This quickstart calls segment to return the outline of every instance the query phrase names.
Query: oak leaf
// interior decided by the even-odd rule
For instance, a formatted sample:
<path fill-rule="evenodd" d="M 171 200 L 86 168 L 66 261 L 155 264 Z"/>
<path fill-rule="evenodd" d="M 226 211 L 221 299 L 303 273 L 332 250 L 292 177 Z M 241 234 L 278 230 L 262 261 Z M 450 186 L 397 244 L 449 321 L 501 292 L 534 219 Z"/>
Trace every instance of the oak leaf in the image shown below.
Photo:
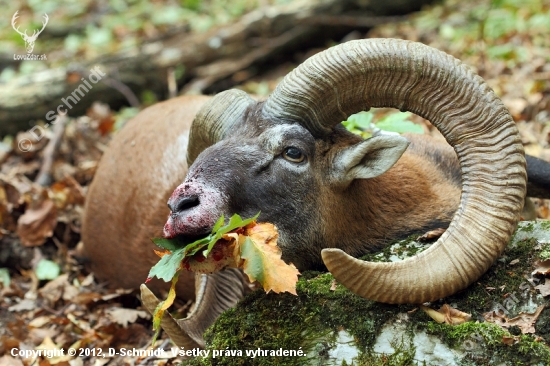
<path fill-rule="evenodd" d="M 24 246 L 38 246 L 44 244 L 47 238 L 52 236 L 57 223 L 57 209 L 53 201 L 49 199 L 46 199 L 34 207 L 27 209 L 23 215 L 19 219 L 17 225 L 17 233 L 21 239 L 21 244 Z"/>
<path fill-rule="evenodd" d="M 549 282 L 546 278 L 544 284 L 541 284 L 534 287 L 538 290 L 540 290 L 539 291 L 543 297 L 550 295 L 550 280 Z"/>
<path fill-rule="evenodd" d="M 519 315 L 511 319 L 509 319 L 506 315 L 500 314 L 495 311 L 493 311 L 483 314 L 486 321 L 499 325 L 501 328 L 506 329 L 510 327 L 515 326 L 519 327 L 523 335 L 524 334 L 531 334 L 535 333 L 535 325 L 541 313 L 545 306 L 541 305 L 536 309 L 534 313 L 519 312 Z"/>
<path fill-rule="evenodd" d="M 542 261 L 537 261 L 535 264 L 536 268 L 535 269 L 532 273 L 532 275 L 546 275 L 550 274 L 550 260 L 546 260 Z"/>

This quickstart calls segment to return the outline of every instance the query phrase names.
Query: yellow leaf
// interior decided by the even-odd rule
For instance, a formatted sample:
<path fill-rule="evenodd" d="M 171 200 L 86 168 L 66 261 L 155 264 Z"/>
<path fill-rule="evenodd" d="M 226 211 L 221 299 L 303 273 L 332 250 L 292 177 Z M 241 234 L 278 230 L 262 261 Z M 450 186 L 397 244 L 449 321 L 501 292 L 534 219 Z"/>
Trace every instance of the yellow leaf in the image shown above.
<path fill-rule="evenodd" d="M 239 235 L 239 243 L 241 248 L 242 268 L 251 281 L 258 281 L 263 287 L 266 292 L 273 291 L 277 293 L 285 292 L 289 292 L 296 295 L 296 284 L 299 272 L 293 264 L 287 265 L 281 258 L 281 250 L 276 244 L 278 234 L 274 225 L 266 223 L 247 228 L 246 235 Z"/>
<path fill-rule="evenodd" d="M 165 311 L 172 305 L 174 301 L 176 296 L 176 292 L 175 290 L 177 282 L 179 277 L 180 271 L 178 271 L 172 280 L 170 289 L 166 300 L 160 302 L 154 312 L 153 317 L 153 328 L 155 332 L 153 337 L 152 344 L 154 345 L 157 338 L 160 332 L 160 324 Z"/>
<path fill-rule="evenodd" d="M 437 311 L 423 305 L 420 306 L 422 310 L 438 323 L 446 323 L 452 325 L 458 325 L 468 321 L 471 319 L 471 314 L 465 313 L 453 308 L 447 304 L 445 304 Z"/>

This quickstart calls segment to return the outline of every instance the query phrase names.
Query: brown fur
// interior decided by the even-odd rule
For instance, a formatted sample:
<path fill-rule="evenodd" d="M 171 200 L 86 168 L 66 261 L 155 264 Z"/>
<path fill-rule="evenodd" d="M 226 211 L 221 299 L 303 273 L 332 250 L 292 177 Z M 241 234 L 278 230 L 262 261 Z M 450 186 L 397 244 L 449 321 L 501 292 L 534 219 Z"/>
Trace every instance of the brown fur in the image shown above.
<path fill-rule="evenodd" d="M 162 236 L 162 228 L 170 212 L 166 203 L 174 188 L 183 181 L 187 171 L 185 155 L 171 162 L 162 161 L 165 149 L 174 149 L 178 135 L 187 134 L 195 114 L 209 97 L 196 96 L 176 98 L 147 108 L 127 124 L 113 140 L 109 148 L 103 156 L 87 196 L 82 233 L 86 256 L 90 259 L 93 271 L 100 280 L 106 281 L 113 287 L 137 288 L 146 280 L 149 269 L 159 260 L 153 251 L 155 247 L 149 238 Z M 193 275 L 185 272 L 179 282 L 178 294 L 185 299 L 194 297 Z M 156 289 L 167 286 L 155 280 L 150 287 Z"/>

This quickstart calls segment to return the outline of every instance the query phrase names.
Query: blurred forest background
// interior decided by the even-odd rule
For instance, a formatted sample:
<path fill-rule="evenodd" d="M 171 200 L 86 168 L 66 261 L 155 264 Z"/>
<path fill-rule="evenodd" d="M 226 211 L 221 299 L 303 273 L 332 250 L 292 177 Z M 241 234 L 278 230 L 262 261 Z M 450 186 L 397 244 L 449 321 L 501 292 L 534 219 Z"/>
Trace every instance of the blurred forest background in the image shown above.
<path fill-rule="evenodd" d="M 12 358 L 7 351 L 12 348 L 45 349 L 89 347 L 147 347 L 152 337 L 148 315 L 140 308 L 135 292 L 106 290 L 73 256 L 80 239 L 80 222 L 87 189 L 99 161 L 112 136 L 134 115 L 152 103 L 182 94 L 211 94 L 234 87 L 260 95 L 268 95 L 286 73 L 315 53 L 333 45 L 353 39 L 388 37 L 419 41 L 454 55 L 478 72 L 501 97 L 517 123 L 527 153 L 550 161 L 550 0 L 474 0 L 419 1 L 319 0 L 110 0 L 46 0 L 0 1 L 0 38 L 0 364 L 31 365 L 33 360 Z M 46 116 L 80 85 L 96 66 L 106 75 L 70 109 L 68 116 L 59 116 L 54 125 Z M 437 134 L 423 119 L 389 110 L 377 110 L 369 118 L 396 122 L 416 122 L 416 128 L 402 123 L 406 131 Z M 23 38 L 14 28 L 29 34 L 42 28 L 46 13 L 48 20 L 32 51 L 40 60 L 21 60 L 27 54 Z M 41 360 L 40 364 L 92 364 L 95 358 L 65 358 Z M 537 218 L 550 218 L 550 202 L 534 199 Z M 359 124 L 349 123 L 347 127 L 361 133 Z"/>

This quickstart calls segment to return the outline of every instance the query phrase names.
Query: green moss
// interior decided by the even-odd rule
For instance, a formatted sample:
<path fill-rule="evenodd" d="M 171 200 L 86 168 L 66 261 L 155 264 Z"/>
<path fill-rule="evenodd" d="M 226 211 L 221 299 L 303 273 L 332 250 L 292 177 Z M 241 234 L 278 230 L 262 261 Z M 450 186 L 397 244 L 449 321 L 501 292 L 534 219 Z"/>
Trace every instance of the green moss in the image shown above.
<path fill-rule="evenodd" d="M 541 250 L 538 256 L 542 261 L 550 259 L 550 243 L 545 243 L 541 245 Z"/>
<path fill-rule="evenodd" d="M 539 363 L 546 364 L 550 364 L 550 350 L 545 344 L 540 342 L 533 335 L 520 335 L 515 337 L 509 332 L 504 330 L 495 324 L 486 322 L 469 322 L 455 326 L 431 322 L 426 324 L 426 331 L 430 334 L 436 335 L 446 344 L 454 348 L 459 347 L 468 351 L 465 358 L 476 365 L 488 365 L 505 360 L 507 365 L 533 365 Z M 508 345 L 503 342 L 505 338 L 512 344 Z"/>
<path fill-rule="evenodd" d="M 302 365 L 310 359 L 313 360 L 327 358 L 327 350 L 336 340 L 335 335 L 341 330 L 345 330 L 352 335 L 360 349 L 371 349 L 382 325 L 399 312 L 400 306 L 376 303 L 357 296 L 342 286 L 336 283 L 330 274 L 315 272 L 305 272 L 297 284 L 297 297 L 290 294 L 266 294 L 261 290 L 252 293 L 239 303 L 236 308 L 226 311 L 205 334 L 208 349 L 224 349 L 243 350 L 260 348 L 264 350 L 279 349 L 295 350 L 302 349 L 309 357 L 263 357 L 252 360 L 246 357 L 222 357 L 215 359 L 192 360 L 185 365 L 246 365 L 250 364 L 259 365 Z M 305 327 L 304 324 L 315 324 L 315 327 Z M 405 306 L 409 311 L 413 306 Z"/>

